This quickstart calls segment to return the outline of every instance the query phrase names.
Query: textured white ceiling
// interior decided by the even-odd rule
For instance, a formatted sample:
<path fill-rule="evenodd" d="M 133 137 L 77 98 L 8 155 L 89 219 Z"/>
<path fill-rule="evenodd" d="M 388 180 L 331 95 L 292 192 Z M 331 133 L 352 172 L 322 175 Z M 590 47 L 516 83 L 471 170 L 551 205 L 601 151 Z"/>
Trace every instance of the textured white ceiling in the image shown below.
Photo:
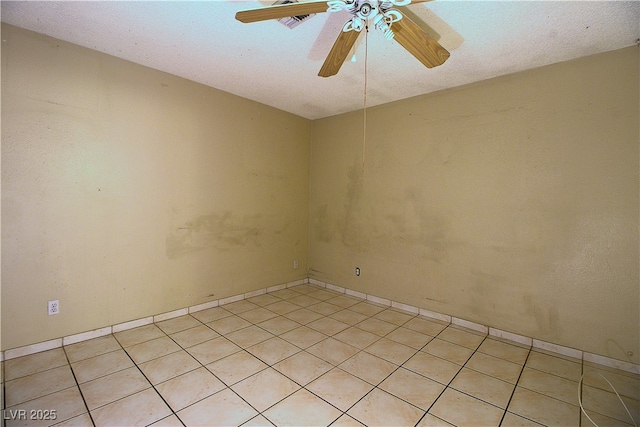
<path fill-rule="evenodd" d="M 394 41 L 386 41 L 381 33 L 371 29 L 367 37 L 361 36 L 356 46 L 356 62 L 347 61 L 336 76 L 321 79 L 317 74 L 340 29 L 349 16 L 343 12 L 318 14 L 292 30 L 275 21 L 242 24 L 234 19 L 235 11 L 260 7 L 270 2 L 248 1 L 93 1 L 87 2 L 65 1 L 1 1 L 2 21 L 189 79 L 311 119 L 320 118 L 363 108 L 364 102 L 365 45 L 367 50 L 366 106 L 372 106 L 583 56 L 635 45 L 640 37 L 640 1 L 471 1 L 438 0 L 409 6 L 407 13 L 428 31 L 432 32 L 451 53 L 450 59 L 440 67 L 427 69 Z"/>

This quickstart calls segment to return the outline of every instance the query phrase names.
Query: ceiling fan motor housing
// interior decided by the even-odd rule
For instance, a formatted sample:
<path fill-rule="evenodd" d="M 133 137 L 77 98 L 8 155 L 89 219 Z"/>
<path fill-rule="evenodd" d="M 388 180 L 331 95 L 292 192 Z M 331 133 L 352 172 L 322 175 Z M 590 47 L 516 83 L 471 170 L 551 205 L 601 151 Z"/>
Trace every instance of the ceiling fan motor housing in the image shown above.
<path fill-rule="evenodd" d="M 343 32 L 355 31 L 359 32 L 366 27 L 366 23 L 371 20 L 376 28 L 382 31 L 387 39 L 391 39 L 395 36 L 391 29 L 391 24 L 399 20 L 404 16 L 398 11 L 391 8 L 395 6 L 404 6 L 410 4 L 410 0 L 331 0 L 327 2 L 329 12 L 334 12 L 344 10 L 354 15 L 343 27 Z"/>
<path fill-rule="evenodd" d="M 371 17 L 375 16 L 379 13 L 378 8 L 377 1 L 373 0 L 374 1 L 368 0 L 361 0 L 358 9 L 356 13 L 357 16 L 364 20 L 370 19 Z"/>

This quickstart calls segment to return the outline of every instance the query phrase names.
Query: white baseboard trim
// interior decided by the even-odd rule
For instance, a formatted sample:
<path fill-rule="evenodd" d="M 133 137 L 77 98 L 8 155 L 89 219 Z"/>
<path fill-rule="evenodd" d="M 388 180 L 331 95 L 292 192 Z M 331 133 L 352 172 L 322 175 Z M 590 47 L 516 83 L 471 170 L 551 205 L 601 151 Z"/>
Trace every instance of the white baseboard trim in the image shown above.
<path fill-rule="evenodd" d="M 603 356 L 590 353 L 556 344 L 550 343 L 498 329 L 463 319 L 398 302 L 352 290 L 311 278 L 308 283 L 329 289 L 352 296 L 401 310 L 473 330 L 487 335 L 516 343 L 531 348 L 545 351 L 608 367 L 622 370 L 631 373 L 640 374 L 640 364 L 635 364 Z"/>
<path fill-rule="evenodd" d="M 47 341 L 7 350 L 0 352 L 0 361 L 7 360 L 60 347 L 130 329 L 166 320 L 180 316 L 239 301 L 264 294 L 305 284 L 309 284 L 361 299 L 381 305 L 466 328 L 494 337 L 520 344 L 531 348 L 545 351 L 632 373 L 640 374 L 640 365 L 627 362 L 527 337 L 510 332 L 497 329 L 471 321 L 432 311 L 353 290 L 312 278 L 307 278 L 265 288 L 254 291 L 200 304 L 193 306 L 122 323 Z"/>
<path fill-rule="evenodd" d="M 148 325 L 210 308 L 235 302 L 263 294 L 269 292 L 308 283 L 308 279 L 302 279 L 296 281 L 282 284 L 254 291 L 204 303 L 193 306 L 125 322 L 101 328 L 43 342 L 28 345 L 0 352 L 0 361 L 12 359 L 57 348 L 64 346 L 126 330 Z"/>

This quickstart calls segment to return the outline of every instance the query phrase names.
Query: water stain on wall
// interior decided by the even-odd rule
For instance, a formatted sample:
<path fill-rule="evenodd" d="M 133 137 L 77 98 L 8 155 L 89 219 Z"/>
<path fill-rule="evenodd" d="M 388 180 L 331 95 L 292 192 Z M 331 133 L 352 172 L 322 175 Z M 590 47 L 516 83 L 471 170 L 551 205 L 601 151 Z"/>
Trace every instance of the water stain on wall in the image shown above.
<path fill-rule="evenodd" d="M 344 247 L 361 252 L 396 253 L 405 249 L 411 251 L 421 259 L 440 263 L 446 256 L 451 247 L 461 244 L 451 241 L 450 220 L 445 215 L 430 207 L 418 188 L 410 186 L 399 194 L 387 194 L 382 196 L 385 200 L 379 202 L 374 198 L 369 197 L 366 186 L 366 179 L 362 174 L 360 162 L 356 162 L 348 171 L 344 196 L 340 205 L 338 200 L 335 204 L 323 204 L 316 206 L 312 214 L 313 239 L 320 242 L 329 243 L 338 238 Z"/>
<path fill-rule="evenodd" d="M 542 334 L 551 337 L 550 339 L 559 339 L 562 335 L 562 329 L 559 317 L 559 311 L 557 307 L 548 302 L 536 302 L 531 295 L 524 295 L 523 300 L 525 308 L 525 312 L 533 317 L 538 330 Z"/>
<path fill-rule="evenodd" d="M 357 161 L 350 169 L 347 176 L 347 189 L 346 193 L 347 197 L 344 207 L 344 218 L 338 221 L 338 227 L 340 231 L 342 243 L 347 247 L 363 250 L 366 249 L 367 236 L 365 234 L 365 228 L 362 223 L 367 219 L 362 217 L 365 212 L 363 208 L 363 203 L 365 202 L 364 185 L 361 166 Z"/>
<path fill-rule="evenodd" d="M 313 217 L 313 224 L 314 236 L 317 241 L 328 243 L 331 242 L 333 236 L 333 232 L 329 218 L 328 209 L 328 204 L 324 204 L 316 207 Z"/>
<path fill-rule="evenodd" d="M 507 281 L 507 277 L 504 275 L 496 274 L 492 272 L 487 272 L 471 269 L 470 271 L 473 288 L 478 294 L 485 295 L 496 292 L 500 292 L 499 287 L 505 285 Z"/>
<path fill-rule="evenodd" d="M 447 217 L 433 209 L 430 209 L 420 192 L 415 187 L 408 187 L 401 197 L 396 197 L 393 203 L 385 203 L 387 210 L 380 222 L 380 227 L 375 239 L 387 246 L 397 246 L 419 247 L 421 258 L 439 263 L 446 257 L 449 249 L 457 243 L 450 240 L 450 221 Z"/>
<path fill-rule="evenodd" d="M 166 253 L 168 258 L 173 259 L 194 252 L 210 248 L 225 250 L 249 246 L 260 247 L 271 244 L 277 236 L 285 232 L 290 225 L 290 221 L 266 217 L 262 214 L 246 215 L 236 215 L 231 212 L 227 211 L 221 214 L 216 213 L 199 216 L 175 228 L 166 238 Z"/>
<path fill-rule="evenodd" d="M 468 284 L 469 296 L 468 294 L 469 302 L 466 308 L 470 314 L 481 316 L 496 310 L 496 301 L 499 301 L 501 295 L 505 294 L 510 286 L 508 277 L 504 275 L 491 271 L 482 271 L 471 267 L 468 273 L 466 283 Z M 487 304 L 487 301 L 494 301 L 492 304 Z"/>

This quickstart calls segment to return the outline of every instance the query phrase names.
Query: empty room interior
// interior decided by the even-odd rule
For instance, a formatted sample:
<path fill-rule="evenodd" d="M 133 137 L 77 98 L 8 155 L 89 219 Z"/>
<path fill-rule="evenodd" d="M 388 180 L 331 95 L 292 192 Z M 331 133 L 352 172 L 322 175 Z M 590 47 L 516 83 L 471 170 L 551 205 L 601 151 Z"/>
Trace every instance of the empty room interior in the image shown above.
<path fill-rule="evenodd" d="M 327 426 L 359 425 L 464 426 L 634 426 L 640 421 L 640 2 L 493 2 L 437 1 L 406 5 L 401 0 L 317 2 L 342 10 L 311 13 L 290 25 L 272 18 L 240 23 L 239 11 L 272 10 L 271 2 L 2 2 L 1 89 L 1 400 L 4 425 Z M 317 75 L 340 42 L 344 48 L 330 78 Z M 417 32 L 438 58 L 421 59 L 412 38 Z M 362 19 L 369 4 L 381 21 Z"/>

